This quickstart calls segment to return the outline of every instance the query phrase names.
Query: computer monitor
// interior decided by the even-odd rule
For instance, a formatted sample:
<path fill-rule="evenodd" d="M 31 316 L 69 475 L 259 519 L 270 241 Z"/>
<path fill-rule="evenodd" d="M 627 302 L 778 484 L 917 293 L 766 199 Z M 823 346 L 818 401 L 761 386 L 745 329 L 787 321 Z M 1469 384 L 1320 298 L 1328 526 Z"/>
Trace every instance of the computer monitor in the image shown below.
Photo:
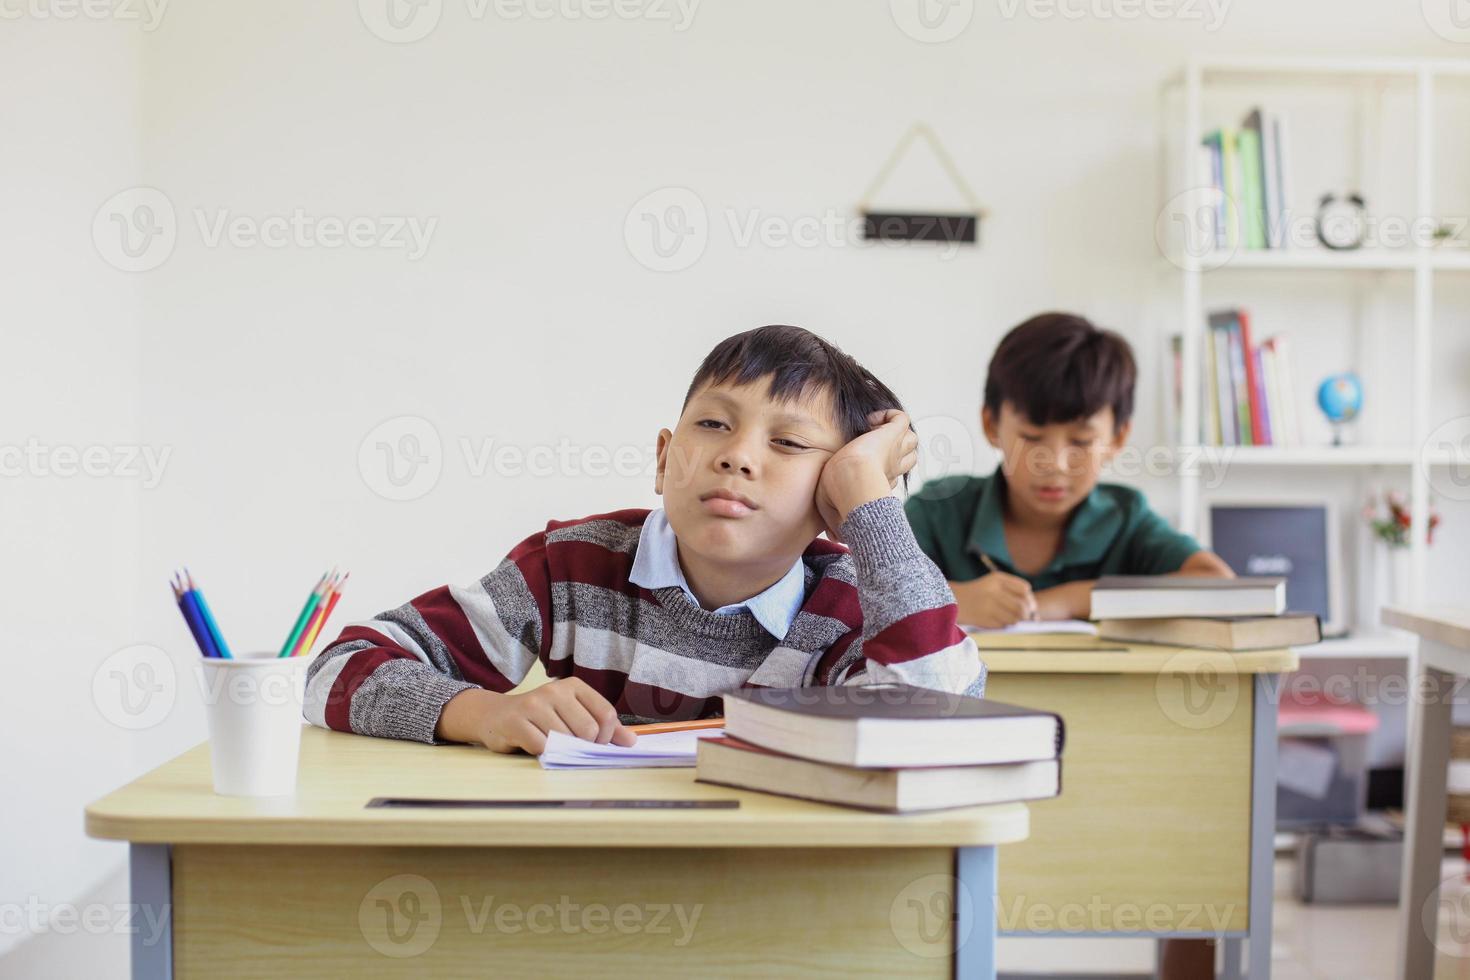
<path fill-rule="evenodd" d="M 1342 596 L 1341 557 L 1335 507 L 1330 500 L 1318 498 L 1286 500 L 1204 500 L 1203 544 L 1221 557 L 1238 575 L 1279 576 L 1287 578 L 1286 605 L 1289 610 L 1315 613 L 1320 618 L 1323 635 L 1341 635 L 1345 630 Z"/>

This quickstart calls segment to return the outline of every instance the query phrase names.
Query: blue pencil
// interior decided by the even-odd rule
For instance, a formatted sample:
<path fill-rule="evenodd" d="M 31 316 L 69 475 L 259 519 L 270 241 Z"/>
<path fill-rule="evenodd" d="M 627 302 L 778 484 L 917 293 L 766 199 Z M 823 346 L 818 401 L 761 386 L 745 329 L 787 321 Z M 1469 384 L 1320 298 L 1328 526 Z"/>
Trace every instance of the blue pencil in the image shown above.
<path fill-rule="evenodd" d="M 176 582 L 173 586 L 177 602 L 181 613 L 202 654 L 207 657 L 214 656 L 202 617 L 198 616 L 194 607 L 181 587 Z"/>
<path fill-rule="evenodd" d="M 233 659 L 232 654 L 220 631 L 207 601 L 192 579 L 192 575 L 185 567 L 185 574 L 189 589 L 195 597 L 207 628 L 219 655 L 225 659 Z"/>
<path fill-rule="evenodd" d="M 197 594 L 192 591 L 186 591 L 184 595 L 184 601 L 188 604 L 193 615 L 198 622 L 205 641 L 204 646 L 206 656 L 219 658 L 221 655 L 213 640 L 198 601 Z"/>

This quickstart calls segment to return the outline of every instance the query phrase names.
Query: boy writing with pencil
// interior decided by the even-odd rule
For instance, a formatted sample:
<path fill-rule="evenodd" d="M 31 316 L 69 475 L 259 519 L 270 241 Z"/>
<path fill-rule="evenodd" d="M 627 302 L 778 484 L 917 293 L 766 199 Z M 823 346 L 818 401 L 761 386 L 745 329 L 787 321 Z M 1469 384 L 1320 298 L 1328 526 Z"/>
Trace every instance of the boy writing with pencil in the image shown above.
<path fill-rule="evenodd" d="M 551 523 L 516 546 L 494 571 L 465 587 L 441 587 L 346 630 L 309 665 L 305 714 L 315 725 L 375 736 L 482 744 L 494 750 L 541 752 L 552 730 L 605 743 L 633 744 L 628 724 L 719 716 L 722 693 L 747 686 L 793 687 L 894 681 L 951 692 L 981 693 L 985 671 L 973 642 L 958 628 L 955 601 L 940 572 L 919 547 L 891 490 L 916 462 L 917 440 L 894 394 L 851 357 L 797 326 L 767 326 L 728 338 L 707 355 L 690 385 L 676 427 L 658 432 L 655 489 L 665 505 Z M 509 693 L 539 659 L 551 681 L 526 693 Z"/>
<path fill-rule="evenodd" d="M 1001 452 L 1001 464 L 991 476 L 956 475 L 929 482 L 909 499 L 904 508 L 920 545 L 944 573 L 956 597 L 962 624 L 999 629 L 1027 619 L 1088 619 L 1092 585 L 1102 575 L 1169 574 L 1233 577 L 1227 563 L 1166 523 L 1135 488 L 1099 482 L 1102 469 L 1125 445 L 1130 431 L 1136 370 L 1129 344 L 1115 332 L 1101 330 L 1080 316 L 1049 312 L 1032 318 L 1009 331 L 996 349 L 988 369 L 981 420 L 986 439 Z"/>
<path fill-rule="evenodd" d="M 1102 468 L 1125 446 L 1130 431 L 1136 368 L 1127 340 L 1073 314 L 1045 313 L 1014 327 L 999 343 L 988 368 L 981 419 L 986 439 L 1001 452 L 1001 465 L 988 477 L 957 475 L 929 482 L 904 505 L 920 545 L 942 570 L 956 597 L 962 624 L 1000 629 L 1028 619 L 1085 619 L 1090 617 L 1092 585 L 1102 575 L 1169 574 L 1234 577 L 1229 565 L 1189 537 L 1170 528 L 1135 488 L 1099 482 Z M 1160 965 L 1163 980 L 1190 980 L 1214 976 L 1214 951 L 1210 941 L 1171 939 L 1165 943 Z"/>

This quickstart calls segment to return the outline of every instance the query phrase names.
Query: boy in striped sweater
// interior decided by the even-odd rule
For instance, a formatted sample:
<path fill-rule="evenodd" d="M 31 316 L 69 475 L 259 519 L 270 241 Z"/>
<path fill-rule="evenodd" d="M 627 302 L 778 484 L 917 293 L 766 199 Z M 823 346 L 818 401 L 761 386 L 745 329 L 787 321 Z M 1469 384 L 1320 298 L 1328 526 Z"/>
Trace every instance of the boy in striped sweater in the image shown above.
<path fill-rule="evenodd" d="M 767 326 L 727 338 L 706 357 L 692 381 L 675 429 L 658 432 L 655 491 L 664 498 L 662 510 L 626 510 L 548 525 L 516 546 L 493 571 L 466 587 L 440 587 L 365 622 L 351 624 L 309 666 L 304 714 L 315 725 L 381 737 L 480 744 L 495 750 L 541 752 L 551 731 L 628 746 L 636 740 L 627 724 L 719 716 L 724 692 L 748 686 L 790 687 L 895 681 L 952 692 L 983 693 L 985 670 L 974 645 L 957 626 L 955 602 L 943 575 L 918 546 L 892 490 L 916 462 L 917 440 L 894 394 L 849 356 L 801 327 Z M 551 681 L 524 693 L 510 693 L 538 659 Z"/>

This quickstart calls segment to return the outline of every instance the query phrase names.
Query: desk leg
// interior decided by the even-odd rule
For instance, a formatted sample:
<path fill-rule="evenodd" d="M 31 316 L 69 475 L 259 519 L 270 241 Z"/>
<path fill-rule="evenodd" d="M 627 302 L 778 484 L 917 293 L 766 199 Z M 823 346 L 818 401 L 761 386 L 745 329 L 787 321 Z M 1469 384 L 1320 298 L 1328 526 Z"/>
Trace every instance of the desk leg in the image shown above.
<path fill-rule="evenodd" d="M 1235 939 L 1224 939 L 1221 944 L 1223 950 L 1222 965 L 1219 976 L 1223 980 L 1240 980 L 1244 975 L 1242 954 L 1245 940 Z"/>
<path fill-rule="evenodd" d="M 132 928 L 131 943 L 131 974 L 134 980 L 172 980 L 172 931 L 171 858 L 170 847 L 165 844 L 131 844 L 129 850 L 129 868 Z"/>
<path fill-rule="evenodd" d="M 1406 854 L 1401 873 L 1399 920 L 1400 980 L 1419 980 L 1433 976 L 1435 956 L 1434 936 L 1428 933 L 1424 921 L 1424 906 L 1440 883 L 1446 806 L 1446 788 L 1454 675 L 1428 665 L 1429 639 L 1420 639 L 1417 684 L 1411 689 L 1410 726 L 1406 752 L 1407 781 L 1406 792 L 1407 825 Z"/>
<path fill-rule="evenodd" d="M 997 870 L 996 849 L 990 845 L 956 848 L 956 946 L 954 958 L 954 976 L 959 980 L 996 980 L 997 906 Z M 963 930 L 962 924 L 968 921 L 971 925 L 968 931 Z"/>
<path fill-rule="evenodd" d="M 1251 847 L 1248 934 L 1248 975 L 1251 980 L 1269 980 L 1271 969 L 1274 881 L 1274 847 L 1276 816 L 1276 778 L 1278 693 L 1282 677 L 1276 674 L 1255 674 L 1254 683 L 1252 762 Z"/>

